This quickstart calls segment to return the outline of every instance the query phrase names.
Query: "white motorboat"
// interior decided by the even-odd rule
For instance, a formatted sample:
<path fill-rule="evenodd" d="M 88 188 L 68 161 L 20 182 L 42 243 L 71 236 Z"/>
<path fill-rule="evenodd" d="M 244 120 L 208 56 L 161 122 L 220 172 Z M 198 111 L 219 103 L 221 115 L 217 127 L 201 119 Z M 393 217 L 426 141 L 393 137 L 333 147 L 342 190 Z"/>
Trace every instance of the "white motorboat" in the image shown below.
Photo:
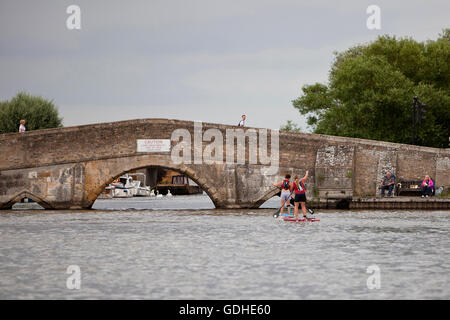
<path fill-rule="evenodd" d="M 126 198 L 133 197 L 132 190 L 131 188 L 119 187 L 115 187 L 114 190 L 114 196 L 112 197 L 119 198 Z"/>
<path fill-rule="evenodd" d="M 98 199 L 110 199 L 114 197 L 114 191 L 115 187 L 111 185 L 108 185 L 104 190 L 98 197 Z"/>
<path fill-rule="evenodd" d="M 151 196 L 151 188 L 146 186 L 145 185 L 145 175 L 141 173 L 135 173 L 131 174 L 125 174 L 121 176 L 114 182 L 108 185 L 102 193 L 100 198 L 126 198 L 136 196 L 147 197 Z M 134 181 L 133 177 L 137 178 Z"/>
<path fill-rule="evenodd" d="M 150 192 L 150 187 L 140 186 L 140 180 L 139 182 L 138 180 L 139 184 L 136 188 L 136 192 L 135 196 L 149 197 L 151 195 Z"/>
<path fill-rule="evenodd" d="M 127 175 L 126 175 L 119 177 L 118 182 L 112 183 L 110 186 L 114 188 L 113 191 L 113 197 L 118 198 L 125 198 L 132 197 L 135 193 L 135 188 L 132 183 L 132 178 Z"/>
<path fill-rule="evenodd" d="M 146 178 L 145 174 L 141 173 L 134 173 L 132 174 L 128 174 L 128 177 L 132 178 L 131 182 L 130 180 L 130 186 L 131 184 L 134 188 L 133 193 L 134 196 L 149 197 L 150 195 L 150 187 L 145 186 Z"/>

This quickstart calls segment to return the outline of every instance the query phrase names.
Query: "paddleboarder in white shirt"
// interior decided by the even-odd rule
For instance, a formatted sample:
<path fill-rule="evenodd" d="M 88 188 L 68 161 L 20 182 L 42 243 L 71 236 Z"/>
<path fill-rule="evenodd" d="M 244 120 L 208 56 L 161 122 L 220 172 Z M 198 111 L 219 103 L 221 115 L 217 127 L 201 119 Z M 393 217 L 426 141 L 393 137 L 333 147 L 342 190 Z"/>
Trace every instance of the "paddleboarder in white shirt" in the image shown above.
<path fill-rule="evenodd" d="M 290 174 L 286 174 L 284 180 L 276 184 L 272 185 L 279 188 L 281 188 L 280 199 L 281 197 L 281 203 L 280 216 L 283 216 L 283 211 L 285 206 L 285 202 L 289 207 L 290 203 L 291 195 L 293 191 L 293 185 L 290 181 L 291 176 Z"/>

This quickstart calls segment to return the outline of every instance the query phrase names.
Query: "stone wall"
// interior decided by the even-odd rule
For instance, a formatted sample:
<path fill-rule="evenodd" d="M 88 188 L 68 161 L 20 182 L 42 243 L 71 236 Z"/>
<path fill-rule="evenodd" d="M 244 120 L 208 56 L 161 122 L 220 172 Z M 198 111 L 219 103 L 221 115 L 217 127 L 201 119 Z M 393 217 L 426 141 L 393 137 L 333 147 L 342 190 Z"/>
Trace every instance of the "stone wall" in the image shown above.
<path fill-rule="evenodd" d="M 261 169 L 267 168 L 258 156 L 256 163 L 252 163 L 248 137 L 245 141 L 245 163 L 203 163 L 175 164 L 168 153 L 139 153 L 136 149 L 136 139 L 170 139 L 175 129 L 187 129 L 191 136 L 195 136 L 194 123 L 189 121 L 158 119 L 144 119 L 53 129 L 32 131 L 21 134 L 17 133 L 0 135 L 0 208 L 10 208 L 14 202 L 25 196 L 32 198 L 48 208 L 89 208 L 104 187 L 115 178 L 128 171 L 151 166 L 158 166 L 176 170 L 187 175 L 206 191 L 217 207 L 257 207 L 277 192 L 270 184 L 280 181 L 286 173 L 303 176 L 308 169 L 311 176 L 306 184 L 308 196 L 333 197 L 351 197 L 374 196 L 380 192 L 377 187 L 386 171 L 394 172 L 398 178 L 411 179 L 422 179 L 426 173 L 434 178 L 438 186 L 450 187 L 450 150 L 421 147 L 367 140 L 311 134 L 279 132 L 279 168 L 276 173 L 265 174 Z M 217 129 L 225 139 L 228 130 L 241 129 L 234 126 L 203 123 L 201 134 L 210 129 Z M 212 141 L 200 141 L 200 144 L 191 144 L 192 161 L 195 153 L 202 154 Z M 268 131 L 268 151 L 272 150 L 271 137 L 278 132 Z M 245 133 L 260 132 L 255 128 L 245 128 Z M 227 148 L 223 142 L 223 159 L 227 158 Z M 172 148 L 179 142 L 171 141 Z M 235 146 L 235 158 L 239 147 Z"/>

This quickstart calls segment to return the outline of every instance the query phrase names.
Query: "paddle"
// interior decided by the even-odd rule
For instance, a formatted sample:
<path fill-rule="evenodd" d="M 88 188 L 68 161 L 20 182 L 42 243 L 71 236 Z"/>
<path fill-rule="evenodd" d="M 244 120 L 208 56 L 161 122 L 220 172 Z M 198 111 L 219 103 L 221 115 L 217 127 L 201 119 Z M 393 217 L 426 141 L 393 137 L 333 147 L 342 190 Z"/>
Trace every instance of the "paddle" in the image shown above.
<path fill-rule="evenodd" d="M 273 215 L 273 217 L 277 218 L 279 216 L 281 211 L 281 206 Z M 314 210 L 310 208 L 306 208 L 306 210 L 307 210 L 309 214 L 314 215 Z M 293 200 L 291 197 L 290 202 L 291 205 L 295 205 L 294 198 Z M 292 193 L 291 194 L 292 196 Z"/>
<path fill-rule="evenodd" d="M 281 207 L 282 208 L 284 204 L 273 214 L 273 217 L 277 218 L 280 214 L 281 211 Z M 293 192 L 294 192 L 294 190 L 290 193 L 290 197 L 291 197 Z M 292 200 L 294 199 L 290 198 L 290 202 L 292 205 Z"/>

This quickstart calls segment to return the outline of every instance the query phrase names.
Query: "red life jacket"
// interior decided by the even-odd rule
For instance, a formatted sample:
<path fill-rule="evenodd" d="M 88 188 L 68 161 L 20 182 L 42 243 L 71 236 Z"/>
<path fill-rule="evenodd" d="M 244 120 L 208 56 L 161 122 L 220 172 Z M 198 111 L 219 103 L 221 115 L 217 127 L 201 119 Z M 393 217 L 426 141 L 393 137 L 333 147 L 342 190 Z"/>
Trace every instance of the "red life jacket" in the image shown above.
<path fill-rule="evenodd" d="M 284 179 L 281 187 L 283 191 L 284 190 L 289 190 L 289 181 L 288 179 Z"/>
<path fill-rule="evenodd" d="M 296 194 L 300 194 L 305 193 L 305 188 L 303 183 L 300 179 L 300 185 L 297 185 L 294 181 L 293 185 L 294 183 L 294 189 Z"/>

